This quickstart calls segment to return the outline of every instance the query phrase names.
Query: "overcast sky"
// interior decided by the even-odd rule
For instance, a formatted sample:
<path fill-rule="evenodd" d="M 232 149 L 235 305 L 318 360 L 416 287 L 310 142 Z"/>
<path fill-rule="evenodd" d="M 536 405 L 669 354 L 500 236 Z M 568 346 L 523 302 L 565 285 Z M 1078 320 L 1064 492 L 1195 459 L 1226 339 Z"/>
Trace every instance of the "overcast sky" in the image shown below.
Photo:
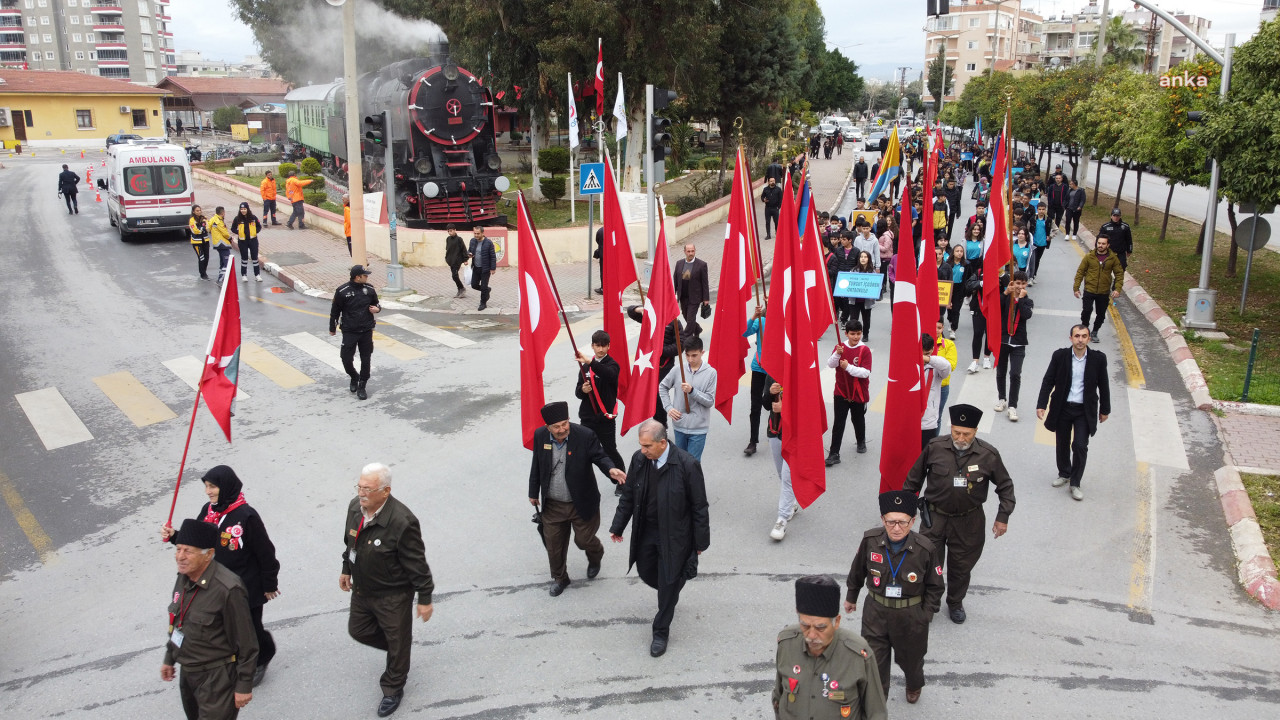
<path fill-rule="evenodd" d="M 817 0 L 825 15 L 828 45 L 839 49 L 858 64 L 863 76 L 890 80 L 898 66 L 910 67 L 908 79 L 914 79 L 924 67 L 924 0 Z M 236 17 L 230 0 L 202 0 L 198 2 L 174 3 L 171 7 L 176 50 L 200 50 L 206 59 L 236 61 L 257 52 L 251 32 Z M 1162 8 L 1203 12 L 1213 22 L 1208 40 L 1216 46 L 1223 44 L 1225 33 L 1236 32 L 1238 44 L 1252 35 L 1257 27 L 1262 0 L 1182 0 L 1161 3 Z M 1087 5 L 1087 0 L 1024 0 L 1023 8 L 1045 17 L 1076 11 Z M 1113 12 L 1132 8 L 1132 4 L 1123 0 L 1111 2 Z M 904 13 L 900 9 L 919 6 L 919 12 Z M 312 0 L 320 7 L 324 0 Z"/>

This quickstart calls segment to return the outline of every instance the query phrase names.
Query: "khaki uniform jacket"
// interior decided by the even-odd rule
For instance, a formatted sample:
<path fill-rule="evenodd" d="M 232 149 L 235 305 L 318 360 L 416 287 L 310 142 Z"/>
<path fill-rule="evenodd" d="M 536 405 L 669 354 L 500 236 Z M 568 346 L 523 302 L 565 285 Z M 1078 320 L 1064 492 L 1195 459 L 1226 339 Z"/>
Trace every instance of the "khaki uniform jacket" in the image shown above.
<path fill-rule="evenodd" d="M 772 695 L 775 716 L 780 719 L 826 720 L 830 719 L 887 720 L 886 698 L 881 684 L 875 655 L 862 637 L 850 630 L 838 628 L 830 645 L 817 657 L 809 656 L 800 625 L 792 625 L 779 632 L 776 659 L 776 675 Z"/>
<path fill-rule="evenodd" d="M 373 520 L 362 523 L 363 517 L 358 498 L 353 499 L 348 508 L 344 537 L 345 547 L 342 557 L 342 574 L 351 576 L 352 590 L 358 594 L 373 597 L 380 597 L 417 592 L 419 605 L 431 605 L 434 582 L 425 555 L 425 548 L 418 520 L 408 508 L 391 495 Z M 350 553 L 354 550 L 356 560 L 352 563 Z"/>
<path fill-rule="evenodd" d="M 863 537 L 854 558 L 847 580 L 846 601 L 856 605 L 863 584 L 870 593 L 885 597 L 885 588 L 895 582 L 893 570 L 897 568 L 896 581 L 902 589 L 902 599 L 924 597 L 919 606 L 931 616 L 939 610 L 945 586 L 940 559 L 931 540 L 916 532 L 910 532 L 906 538 L 905 555 L 891 566 L 889 552 L 887 531 L 881 526 L 867 531 Z"/>
<path fill-rule="evenodd" d="M 1100 295 L 1120 291 L 1123 284 L 1124 272 L 1118 257 L 1115 253 L 1109 253 L 1104 261 L 1099 262 L 1097 254 L 1092 252 L 1083 257 L 1079 265 L 1074 279 L 1073 290 L 1080 289 L 1083 280 L 1083 290 L 1088 293 Z"/>
<path fill-rule="evenodd" d="M 244 585 L 238 576 L 213 560 L 198 580 L 194 582 L 181 573 L 177 577 L 169 610 L 172 626 L 182 629 L 182 647 L 176 646 L 172 639 L 166 644 L 164 665 L 180 664 L 185 671 L 200 671 L 206 666 L 219 667 L 230 662 L 236 665 L 235 693 L 251 693 L 259 649 Z"/>
<path fill-rule="evenodd" d="M 992 485 L 1000 499 L 996 522 L 1006 523 L 1015 506 L 1013 482 L 998 451 L 986 441 L 976 438 L 968 451 L 961 453 L 955 452 L 950 435 L 931 439 L 910 471 L 902 488 L 909 492 L 920 494 L 923 488 L 923 497 L 932 507 L 950 515 L 966 514 L 980 507 L 985 502 Z"/>

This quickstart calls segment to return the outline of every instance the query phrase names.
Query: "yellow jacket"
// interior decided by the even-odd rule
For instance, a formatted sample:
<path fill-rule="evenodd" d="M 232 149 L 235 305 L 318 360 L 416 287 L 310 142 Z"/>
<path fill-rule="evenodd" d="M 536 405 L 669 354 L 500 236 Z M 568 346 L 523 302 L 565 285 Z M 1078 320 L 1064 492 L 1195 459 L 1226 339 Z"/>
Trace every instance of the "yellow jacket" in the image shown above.
<path fill-rule="evenodd" d="M 952 371 L 956 369 L 958 362 L 958 355 L 955 342 L 939 337 L 936 342 L 934 354 L 943 357 L 950 363 Z M 949 386 L 951 377 L 949 376 L 942 381 L 942 387 Z"/>
<path fill-rule="evenodd" d="M 211 246 L 215 248 L 220 247 L 231 247 L 230 239 L 231 235 L 223 219 L 216 214 L 209 218 L 208 226 L 210 235 Z"/>
<path fill-rule="evenodd" d="M 198 245 L 209 240 L 208 217 L 202 215 L 199 219 L 193 214 L 189 221 L 189 235 L 191 244 Z"/>

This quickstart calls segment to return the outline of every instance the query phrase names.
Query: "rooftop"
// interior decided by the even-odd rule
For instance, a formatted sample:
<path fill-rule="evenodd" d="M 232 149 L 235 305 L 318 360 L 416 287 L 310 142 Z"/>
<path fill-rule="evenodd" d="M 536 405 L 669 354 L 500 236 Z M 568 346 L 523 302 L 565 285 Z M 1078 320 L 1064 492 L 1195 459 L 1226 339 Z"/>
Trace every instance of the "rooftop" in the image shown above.
<path fill-rule="evenodd" d="M 44 71 L 0 69 L 0 93 L 96 94 L 167 95 L 169 91 L 159 88 L 134 84 L 127 81 L 107 78 L 70 71 Z"/>
<path fill-rule="evenodd" d="M 219 77 L 167 76 L 156 87 L 167 87 L 185 94 L 216 94 L 258 96 L 285 95 L 289 90 L 289 85 L 282 80 L 261 78 Z"/>

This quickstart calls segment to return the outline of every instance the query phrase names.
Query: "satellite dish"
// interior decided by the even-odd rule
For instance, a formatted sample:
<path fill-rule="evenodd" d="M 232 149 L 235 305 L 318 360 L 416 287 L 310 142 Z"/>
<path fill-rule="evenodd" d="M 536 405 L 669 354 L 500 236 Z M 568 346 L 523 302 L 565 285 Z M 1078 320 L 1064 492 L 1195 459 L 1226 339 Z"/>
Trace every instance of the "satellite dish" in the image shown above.
<path fill-rule="evenodd" d="M 327 4 L 331 6 L 337 7 L 341 6 L 345 4 L 345 0 L 326 0 Z"/>
<path fill-rule="evenodd" d="M 1061 64 L 1061 59 L 1058 57 L 1052 57 L 1049 62 L 1051 66 L 1056 67 Z"/>

